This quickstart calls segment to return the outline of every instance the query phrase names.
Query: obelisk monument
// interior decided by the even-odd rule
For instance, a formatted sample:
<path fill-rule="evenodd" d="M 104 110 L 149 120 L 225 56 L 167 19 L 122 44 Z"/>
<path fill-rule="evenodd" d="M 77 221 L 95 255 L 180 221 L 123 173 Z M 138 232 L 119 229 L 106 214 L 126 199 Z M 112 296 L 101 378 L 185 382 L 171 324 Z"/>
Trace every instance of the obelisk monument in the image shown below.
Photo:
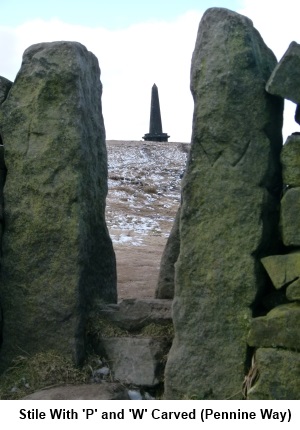
<path fill-rule="evenodd" d="M 167 133 L 162 133 L 162 124 L 161 117 L 159 100 L 158 91 L 156 84 L 154 84 L 152 88 L 151 101 L 150 116 L 150 120 L 149 133 L 147 133 L 142 137 L 146 141 L 167 142 L 169 137 Z"/>

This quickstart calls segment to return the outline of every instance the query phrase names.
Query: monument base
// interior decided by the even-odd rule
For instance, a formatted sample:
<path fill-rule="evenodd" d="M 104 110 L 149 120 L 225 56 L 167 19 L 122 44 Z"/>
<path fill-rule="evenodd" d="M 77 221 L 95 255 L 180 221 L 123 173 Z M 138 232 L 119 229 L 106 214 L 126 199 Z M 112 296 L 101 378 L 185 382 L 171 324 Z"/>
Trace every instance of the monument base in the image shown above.
<path fill-rule="evenodd" d="M 166 133 L 162 133 L 158 134 L 154 133 L 146 133 L 143 137 L 144 140 L 147 141 L 164 142 L 168 142 L 168 138 L 171 137 Z"/>

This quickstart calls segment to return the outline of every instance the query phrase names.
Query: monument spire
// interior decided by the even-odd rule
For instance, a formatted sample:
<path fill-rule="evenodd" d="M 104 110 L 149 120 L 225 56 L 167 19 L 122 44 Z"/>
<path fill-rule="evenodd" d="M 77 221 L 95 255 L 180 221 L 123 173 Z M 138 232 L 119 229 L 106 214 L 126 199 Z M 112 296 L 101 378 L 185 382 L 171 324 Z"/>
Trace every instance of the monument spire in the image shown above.
<path fill-rule="evenodd" d="M 142 137 L 146 141 L 167 142 L 169 137 L 167 133 L 162 133 L 162 124 L 161 117 L 159 100 L 158 91 L 156 84 L 154 84 L 152 88 L 151 98 L 150 119 L 149 133 L 147 133 Z"/>

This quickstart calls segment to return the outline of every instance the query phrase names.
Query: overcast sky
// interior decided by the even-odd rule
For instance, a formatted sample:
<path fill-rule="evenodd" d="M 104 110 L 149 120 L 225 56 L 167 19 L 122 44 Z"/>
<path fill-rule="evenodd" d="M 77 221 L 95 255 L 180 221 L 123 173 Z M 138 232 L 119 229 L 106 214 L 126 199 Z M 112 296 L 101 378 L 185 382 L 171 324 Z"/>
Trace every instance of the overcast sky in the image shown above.
<path fill-rule="evenodd" d="M 215 6 L 225 7 L 248 16 L 279 60 L 292 40 L 300 43 L 300 0 L 271 1 L 267 0 L 153 0 L 149 1 L 135 0 L 42 0 L 0 0 L 0 75 L 13 80 L 20 67 L 23 53 L 26 48 L 35 43 L 59 40 L 70 40 L 82 43 L 97 56 L 100 64 L 103 89 L 102 105 L 107 139 L 141 140 L 143 135 L 149 131 L 151 88 L 154 82 L 158 86 L 162 116 L 163 130 L 171 136 L 170 141 L 189 142 L 191 137 L 193 105 L 189 87 L 190 64 L 198 27 L 202 14 L 207 8 Z M 295 106 L 290 102 L 286 106 L 284 136 L 299 130 L 299 126 L 293 121 Z"/>

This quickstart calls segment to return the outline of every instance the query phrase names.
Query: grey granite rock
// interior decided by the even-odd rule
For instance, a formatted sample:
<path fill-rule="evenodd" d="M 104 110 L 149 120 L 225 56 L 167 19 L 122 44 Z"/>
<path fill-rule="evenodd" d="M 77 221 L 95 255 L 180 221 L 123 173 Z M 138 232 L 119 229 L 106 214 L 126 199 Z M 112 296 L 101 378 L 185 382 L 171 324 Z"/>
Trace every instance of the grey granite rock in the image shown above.
<path fill-rule="evenodd" d="M 1 76 L 0 77 L 0 105 L 4 102 L 7 97 L 8 94 L 10 89 L 11 89 L 13 83 L 9 80 Z"/>
<path fill-rule="evenodd" d="M 282 240 L 284 245 L 294 247 L 300 247 L 300 219 L 299 215 L 300 207 L 300 187 L 296 187 L 287 190 L 283 197 L 281 201 L 280 212 L 280 221 Z"/>
<path fill-rule="evenodd" d="M 286 286 L 300 277 L 300 252 L 294 252 L 289 254 L 279 255 L 273 255 L 266 257 L 262 258 L 261 261 L 271 280 L 275 288 L 279 289 Z"/>
<path fill-rule="evenodd" d="M 285 98 L 290 100 L 295 103 L 300 104 L 300 72 L 299 74 L 300 67 L 300 45 L 293 41 L 289 46 L 287 50 L 280 61 L 274 69 L 268 81 L 266 86 L 266 90 L 271 94 Z"/>
<path fill-rule="evenodd" d="M 290 187 L 300 187 L 300 134 L 291 134 L 287 139 L 282 149 L 281 156 L 282 169 L 283 181 L 284 185 Z"/>
<path fill-rule="evenodd" d="M 300 320 L 300 303 L 290 303 L 284 305 L 278 306 L 269 312 L 266 316 L 254 318 L 251 323 L 250 331 L 248 337 L 248 343 L 250 346 L 261 347 L 276 347 L 294 350 L 300 350 L 300 334 L 299 330 Z"/>
<path fill-rule="evenodd" d="M 157 286 L 155 293 L 155 297 L 161 299 L 172 299 L 174 296 L 175 274 L 175 264 L 178 258 L 180 250 L 180 212 L 181 208 L 179 208 L 176 214 L 175 220 L 174 222 L 163 253 L 160 264 L 160 269 Z"/>
<path fill-rule="evenodd" d="M 259 376 L 257 381 L 249 391 L 247 398 L 250 400 L 300 400 L 300 387 L 299 383 L 300 379 L 300 355 L 298 352 L 271 348 L 259 348 L 256 352 L 256 364 L 255 364 Z"/>
<path fill-rule="evenodd" d="M 165 340 L 142 337 L 116 337 L 112 338 L 103 338 L 101 345 L 102 350 L 109 363 L 114 379 L 126 384 L 133 384 L 139 386 L 151 387 L 156 385 L 161 382 L 163 377 L 162 372 L 169 346 L 168 342 Z"/>
<path fill-rule="evenodd" d="M 242 388 L 247 351 L 247 338 L 251 317 L 251 306 L 259 289 L 263 287 L 266 276 L 257 258 L 270 252 L 280 240 L 276 232 L 281 181 L 279 157 L 282 143 L 281 131 L 282 121 L 282 100 L 265 93 L 265 85 L 277 62 L 275 56 L 265 44 L 249 19 L 227 9 L 213 8 L 206 10 L 200 24 L 191 69 L 191 88 L 195 104 L 194 109 L 192 143 L 186 170 L 182 185 L 182 204 L 180 230 L 180 253 L 176 264 L 173 309 L 175 336 L 168 358 L 165 374 L 165 399 L 193 398 L 200 399 L 242 399 Z"/>
<path fill-rule="evenodd" d="M 102 86 L 100 80 L 100 71 L 97 58 L 81 44 L 74 42 L 54 42 L 34 45 L 25 51 L 21 68 L 5 102 L 0 109 L 0 128 L 5 150 L 5 160 L 7 171 L 5 190 L 5 232 L 3 243 L 2 277 L 0 289 L 4 320 L 3 341 L 0 358 L 0 368 L 4 368 L 11 364 L 11 360 L 23 350 L 29 354 L 41 351 L 54 350 L 73 358 L 76 364 L 82 360 L 85 352 L 84 338 L 85 322 L 89 311 L 96 299 L 112 302 L 117 301 L 115 257 L 105 221 L 105 202 L 107 191 L 107 159 L 101 103 Z"/>
<path fill-rule="evenodd" d="M 68 385 L 41 390 L 24 397 L 22 400 L 130 400 L 127 391 L 124 386 L 118 383 L 113 383 L 103 382 L 99 384 Z"/>

